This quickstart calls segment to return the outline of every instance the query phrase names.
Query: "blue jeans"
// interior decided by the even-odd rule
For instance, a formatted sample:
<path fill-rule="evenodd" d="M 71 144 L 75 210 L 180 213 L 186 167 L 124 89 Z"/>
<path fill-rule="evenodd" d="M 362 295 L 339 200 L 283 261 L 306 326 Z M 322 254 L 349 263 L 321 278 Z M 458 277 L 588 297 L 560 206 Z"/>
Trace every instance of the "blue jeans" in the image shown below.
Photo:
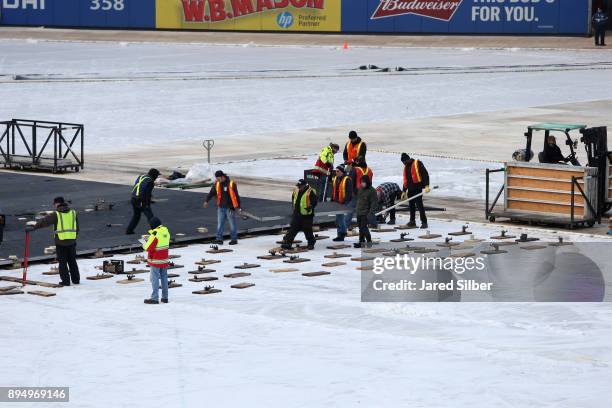
<path fill-rule="evenodd" d="M 227 208 L 219 207 L 217 210 L 217 223 L 218 225 L 216 235 L 216 240 L 223 240 L 223 237 L 226 219 L 229 220 L 231 240 L 237 240 L 237 230 L 236 215 L 235 210 Z"/>
<path fill-rule="evenodd" d="M 348 225 L 349 227 L 352 222 L 353 217 L 357 204 L 357 198 L 355 197 L 346 205 L 346 209 L 351 211 L 345 215 L 345 224 L 348 230 Z"/>
<path fill-rule="evenodd" d="M 167 268 L 150 267 L 150 278 L 152 285 L 152 292 L 151 299 L 155 300 L 159 300 L 159 294 L 160 280 L 161 278 L 162 298 L 164 299 L 168 299 L 168 277 Z"/>
<path fill-rule="evenodd" d="M 345 213 L 336 215 L 336 219 L 337 233 L 339 235 L 345 235 L 348 230 L 348 226 L 352 218 L 352 213 L 353 207 L 351 207 L 351 202 L 345 204 L 343 209 L 347 211 L 351 210 L 350 214 Z"/>

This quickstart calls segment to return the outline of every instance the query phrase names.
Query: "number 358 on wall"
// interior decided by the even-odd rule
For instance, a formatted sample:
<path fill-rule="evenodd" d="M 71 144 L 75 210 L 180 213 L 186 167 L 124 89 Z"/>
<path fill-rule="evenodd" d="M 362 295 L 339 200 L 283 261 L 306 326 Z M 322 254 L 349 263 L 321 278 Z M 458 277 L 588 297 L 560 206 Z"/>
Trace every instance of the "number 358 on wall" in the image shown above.
<path fill-rule="evenodd" d="M 125 0 L 91 0 L 90 9 L 96 11 L 98 10 L 107 11 L 111 10 L 120 11 L 124 10 L 125 6 Z"/>

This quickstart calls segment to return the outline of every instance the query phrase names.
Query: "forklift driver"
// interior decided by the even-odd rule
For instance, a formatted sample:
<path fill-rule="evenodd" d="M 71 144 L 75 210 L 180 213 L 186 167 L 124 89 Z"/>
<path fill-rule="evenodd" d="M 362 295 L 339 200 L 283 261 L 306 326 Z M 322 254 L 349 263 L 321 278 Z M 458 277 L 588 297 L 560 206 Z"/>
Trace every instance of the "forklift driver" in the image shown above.
<path fill-rule="evenodd" d="M 568 164 L 566 163 L 572 159 L 570 157 L 566 158 L 563 155 L 560 148 L 556 143 L 556 138 L 552 135 L 547 138 L 547 143 L 544 149 L 541 162 L 543 163 L 558 164 Z"/>

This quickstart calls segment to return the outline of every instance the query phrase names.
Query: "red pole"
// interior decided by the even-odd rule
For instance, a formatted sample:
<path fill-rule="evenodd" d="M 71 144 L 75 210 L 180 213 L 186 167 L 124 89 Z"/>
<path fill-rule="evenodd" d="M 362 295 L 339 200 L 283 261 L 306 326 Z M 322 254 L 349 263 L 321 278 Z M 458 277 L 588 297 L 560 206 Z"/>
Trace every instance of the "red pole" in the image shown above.
<path fill-rule="evenodd" d="M 23 264 L 22 286 L 26 286 L 27 274 L 28 265 L 29 249 L 30 237 L 29 232 L 26 232 L 25 241 L 24 257 L 23 262 Z"/>

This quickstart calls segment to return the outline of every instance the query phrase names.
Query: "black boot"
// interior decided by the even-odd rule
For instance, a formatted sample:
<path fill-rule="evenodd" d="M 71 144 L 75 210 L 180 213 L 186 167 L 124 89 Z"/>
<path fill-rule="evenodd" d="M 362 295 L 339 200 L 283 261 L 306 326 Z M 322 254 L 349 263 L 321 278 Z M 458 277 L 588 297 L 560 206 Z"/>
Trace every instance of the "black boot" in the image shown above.
<path fill-rule="evenodd" d="M 338 234 L 338 236 L 331 241 L 338 242 L 343 242 L 346 236 L 346 234 Z"/>
<path fill-rule="evenodd" d="M 353 246 L 355 248 L 362 248 L 362 246 L 363 246 L 361 242 L 357 242 L 359 243 L 354 243 Z"/>
<path fill-rule="evenodd" d="M 416 227 L 416 222 L 412 220 L 406 225 L 409 227 Z"/>
<path fill-rule="evenodd" d="M 290 250 L 292 249 L 292 245 L 287 243 L 283 243 L 282 245 L 281 243 L 281 248 L 286 250 Z"/>
<path fill-rule="evenodd" d="M 161 303 L 165 303 L 166 305 L 168 303 L 168 299 L 166 298 L 162 298 L 161 301 Z"/>
<path fill-rule="evenodd" d="M 421 227 L 419 228 L 423 229 L 427 229 L 428 228 L 428 224 L 426 223 L 422 223 Z"/>
<path fill-rule="evenodd" d="M 144 302 L 146 304 L 159 304 L 159 301 L 158 300 L 150 299 L 145 299 Z"/>
<path fill-rule="evenodd" d="M 390 219 L 387 223 L 387 225 L 394 225 L 396 224 L 396 220 L 394 219 Z"/>
<path fill-rule="evenodd" d="M 229 243 L 229 245 L 237 245 L 238 243 L 238 241 L 236 240 L 231 240 Z"/>
<path fill-rule="evenodd" d="M 314 250 L 316 241 L 312 242 L 309 242 L 307 245 L 307 249 L 310 250 Z"/>

